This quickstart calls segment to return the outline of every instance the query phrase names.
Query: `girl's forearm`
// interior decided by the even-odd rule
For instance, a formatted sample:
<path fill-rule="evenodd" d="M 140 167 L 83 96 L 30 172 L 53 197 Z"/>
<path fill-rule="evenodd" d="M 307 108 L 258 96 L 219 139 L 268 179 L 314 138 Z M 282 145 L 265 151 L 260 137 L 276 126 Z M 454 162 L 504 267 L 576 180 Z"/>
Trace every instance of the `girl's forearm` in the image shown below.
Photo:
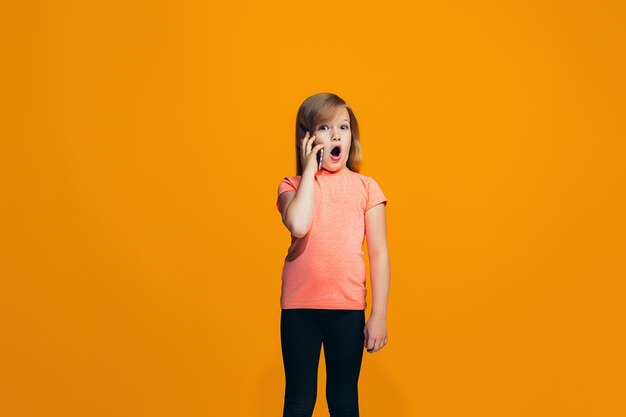
<path fill-rule="evenodd" d="M 376 316 L 386 318 L 388 299 L 390 284 L 390 269 L 388 253 L 382 253 L 369 258 L 370 270 L 370 276 L 372 288 L 372 305 L 371 316 Z"/>
<path fill-rule="evenodd" d="M 304 237 L 308 232 L 312 224 L 313 211 L 314 205 L 314 184 L 315 174 L 309 171 L 302 174 L 301 180 L 299 184 L 294 197 L 286 210 L 285 219 L 285 224 L 290 231 L 292 235 L 298 238 Z"/>

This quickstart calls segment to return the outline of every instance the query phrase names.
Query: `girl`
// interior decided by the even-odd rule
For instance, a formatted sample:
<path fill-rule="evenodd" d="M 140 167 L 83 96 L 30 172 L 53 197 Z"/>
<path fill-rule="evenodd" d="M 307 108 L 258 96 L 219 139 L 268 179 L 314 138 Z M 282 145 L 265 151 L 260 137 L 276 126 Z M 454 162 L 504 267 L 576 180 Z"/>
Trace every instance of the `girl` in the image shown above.
<path fill-rule="evenodd" d="M 390 276 L 386 231 L 385 209 L 387 200 L 375 180 L 359 173 L 361 149 L 357 120 L 350 106 L 336 94 L 322 93 L 306 98 L 297 112 L 296 135 L 297 176 L 283 178 L 278 188 L 277 208 L 281 213 L 283 223 L 291 233 L 291 243 L 283 266 L 281 296 L 281 344 L 286 381 L 283 417 L 311 416 L 316 402 L 320 350 L 323 343 L 327 374 L 326 397 L 331 417 L 359 417 L 358 384 L 364 346 L 369 353 L 378 352 L 387 342 L 386 313 Z M 366 325 L 365 320 L 366 296 L 366 279 L 362 247 L 365 235 L 367 239 L 372 287 L 372 310 Z"/>

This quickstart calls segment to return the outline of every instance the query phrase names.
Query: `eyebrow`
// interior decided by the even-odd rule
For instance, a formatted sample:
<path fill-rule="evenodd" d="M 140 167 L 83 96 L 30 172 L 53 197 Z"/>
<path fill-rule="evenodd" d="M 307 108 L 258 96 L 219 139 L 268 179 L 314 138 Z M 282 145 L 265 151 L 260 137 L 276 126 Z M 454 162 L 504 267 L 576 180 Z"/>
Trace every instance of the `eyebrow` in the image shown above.
<path fill-rule="evenodd" d="M 329 122 L 325 121 L 323 122 L 321 122 L 320 125 L 323 125 Z M 343 119 L 342 122 L 346 121 L 347 122 L 351 122 L 347 119 Z"/>

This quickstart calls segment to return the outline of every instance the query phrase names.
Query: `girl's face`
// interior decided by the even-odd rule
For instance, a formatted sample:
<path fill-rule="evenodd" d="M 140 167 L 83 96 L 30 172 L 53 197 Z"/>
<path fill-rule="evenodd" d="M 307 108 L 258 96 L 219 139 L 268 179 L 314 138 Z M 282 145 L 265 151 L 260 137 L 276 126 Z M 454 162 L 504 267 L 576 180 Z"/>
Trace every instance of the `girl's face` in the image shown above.
<path fill-rule="evenodd" d="M 344 107 L 340 107 L 335 113 L 333 118 L 329 120 L 323 121 L 316 125 L 312 133 L 316 136 L 315 143 L 325 144 L 322 162 L 322 168 L 332 171 L 337 171 L 343 169 L 347 169 L 346 166 L 350 150 L 352 133 L 351 132 L 350 120 L 348 110 Z"/>

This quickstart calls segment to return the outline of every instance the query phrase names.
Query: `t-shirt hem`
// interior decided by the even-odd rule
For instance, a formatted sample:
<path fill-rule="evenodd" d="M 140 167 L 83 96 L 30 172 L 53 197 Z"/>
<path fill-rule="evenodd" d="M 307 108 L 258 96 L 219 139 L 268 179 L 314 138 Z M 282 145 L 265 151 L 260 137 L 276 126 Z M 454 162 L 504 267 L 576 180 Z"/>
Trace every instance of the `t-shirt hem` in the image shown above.
<path fill-rule="evenodd" d="M 366 309 L 366 304 L 363 303 L 359 304 L 326 304 L 328 303 L 322 304 L 317 303 L 311 304 L 303 304 L 300 303 L 296 304 L 281 304 L 281 309 L 335 309 L 358 310 L 362 310 Z"/>

